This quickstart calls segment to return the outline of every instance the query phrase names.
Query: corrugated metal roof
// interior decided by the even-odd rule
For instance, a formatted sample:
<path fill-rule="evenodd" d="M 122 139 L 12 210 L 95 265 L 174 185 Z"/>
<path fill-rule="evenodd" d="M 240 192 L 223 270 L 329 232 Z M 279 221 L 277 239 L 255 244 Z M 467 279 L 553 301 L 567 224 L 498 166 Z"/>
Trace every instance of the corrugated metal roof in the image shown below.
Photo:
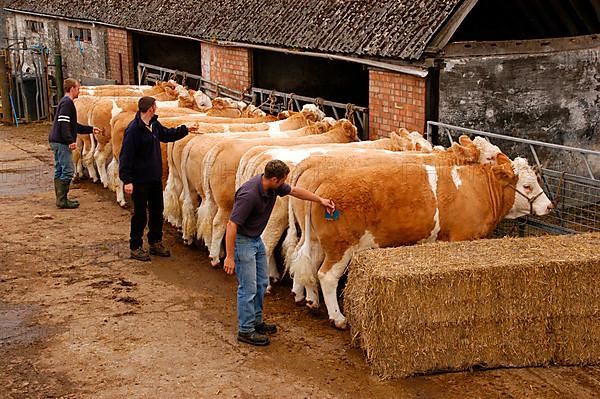
<path fill-rule="evenodd" d="M 107 23 L 129 28 L 185 36 L 199 39 L 238 42 L 337 54 L 398 59 L 419 59 L 428 43 L 462 0 L 275 0 L 267 2 L 255 0 L 224 0 L 208 2 L 185 0 L 168 0 L 151 2 L 146 0 L 109 0 L 100 2 L 96 0 L 8 0 L 6 7 L 19 10 Z"/>

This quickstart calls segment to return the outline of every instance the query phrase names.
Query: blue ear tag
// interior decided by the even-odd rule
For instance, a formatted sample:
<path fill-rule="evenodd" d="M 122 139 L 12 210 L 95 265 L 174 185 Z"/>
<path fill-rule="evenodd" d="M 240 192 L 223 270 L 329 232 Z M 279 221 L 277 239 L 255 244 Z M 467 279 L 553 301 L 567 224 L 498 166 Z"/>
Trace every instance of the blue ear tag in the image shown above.
<path fill-rule="evenodd" d="M 327 213 L 329 212 L 325 211 L 325 219 L 328 220 L 335 221 L 339 219 L 340 215 L 339 211 L 337 209 L 332 213 Z"/>

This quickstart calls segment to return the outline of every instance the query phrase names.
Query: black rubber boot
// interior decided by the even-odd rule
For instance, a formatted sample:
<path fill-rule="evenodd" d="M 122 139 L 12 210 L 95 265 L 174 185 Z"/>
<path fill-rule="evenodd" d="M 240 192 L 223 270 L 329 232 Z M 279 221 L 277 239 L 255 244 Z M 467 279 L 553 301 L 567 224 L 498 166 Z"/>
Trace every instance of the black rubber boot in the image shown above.
<path fill-rule="evenodd" d="M 79 207 L 79 203 L 75 201 L 71 201 L 67 199 L 67 196 L 69 189 L 70 182 L 65 182 L 59 179 L 57 184 L 55 181 L 55 185 L 58 184 L 57 197 L 57 207 L 64 209 L 74 209 Z"/>
<path fill-rule="evenodd" d="M 60 208 L 61 200 L 61 180 L 56 178 L 54 180 L 54 185 L 56 200 L 56 205 L 59 209 Z"/>

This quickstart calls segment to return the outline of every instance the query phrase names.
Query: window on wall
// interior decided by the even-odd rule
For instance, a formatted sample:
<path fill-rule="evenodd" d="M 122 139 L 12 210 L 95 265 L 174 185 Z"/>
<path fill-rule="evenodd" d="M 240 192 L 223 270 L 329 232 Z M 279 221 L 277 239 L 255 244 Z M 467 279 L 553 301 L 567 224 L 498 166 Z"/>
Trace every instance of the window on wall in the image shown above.
<path fill-rule="evenodd" d="M 68 30 L 68 37 L 73 40 L 78 40 L 82 42 L 90 42 L 92 41 L 91 34 L 91 29 L 73 27 L 69 27 Z"/>
<path fill-rule="evenodd" d="M 39 21 L 30 20 L 26 20 L 26 24 L 27 30 L 33 33 L 42 33 L 43 31 L 44 26 L 43 22 Z"/>

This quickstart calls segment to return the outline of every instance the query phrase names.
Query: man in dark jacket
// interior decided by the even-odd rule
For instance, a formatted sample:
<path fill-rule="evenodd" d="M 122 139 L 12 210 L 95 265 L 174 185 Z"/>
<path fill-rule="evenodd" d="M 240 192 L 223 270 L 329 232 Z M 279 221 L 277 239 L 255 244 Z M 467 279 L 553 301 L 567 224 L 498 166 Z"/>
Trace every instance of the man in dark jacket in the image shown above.
<path fill-rule="evenodd" d="M 150 255 L 169 257 L 171 252 L 162 245 L 163 208 L 162 165 L 160 142 L 174 142 L 186 136 L 190 132 L 195 132 L 197 128 L 188 128 L 184 125 L 170 129 L 164 127 L 158 121 L 156 101 L 153 97 L 142 97 L 138 103 L 138 111 L 134 119 L 126 128 L 119 160 L 119 175 L 124 184 L 124 191 L 132 196 L 134 211 L 131 221 L 130 242 L 131 258 L 144 261 L 150 261 Z M 149 253 L 143 249 L 143 233 L 148 220 L 148 240 L 150 247 Z"/>
<path fill-rule="evenodd" d="M 76 150 L 76 144 L 77 134 L 84 134 L 99 133 L 101 130 L 85 125 L 79 124 L 77 120 L 77 114 L 74 101 L 79 95 L 80 85 L 77 80 L 69 78 L 64 81 L 65 96 L 59 101 L 53 125 L 49 135 L 49 142 L 54 154 L 55 164 L 55 176 L 54 181 L 56 200 L 56 206 L 63 209 L 71 209 L 79 207 L 79 202 L 75 200 L 69 200 L 67 196 L 74 171 L 72 156 L 72 150 Z"/>

